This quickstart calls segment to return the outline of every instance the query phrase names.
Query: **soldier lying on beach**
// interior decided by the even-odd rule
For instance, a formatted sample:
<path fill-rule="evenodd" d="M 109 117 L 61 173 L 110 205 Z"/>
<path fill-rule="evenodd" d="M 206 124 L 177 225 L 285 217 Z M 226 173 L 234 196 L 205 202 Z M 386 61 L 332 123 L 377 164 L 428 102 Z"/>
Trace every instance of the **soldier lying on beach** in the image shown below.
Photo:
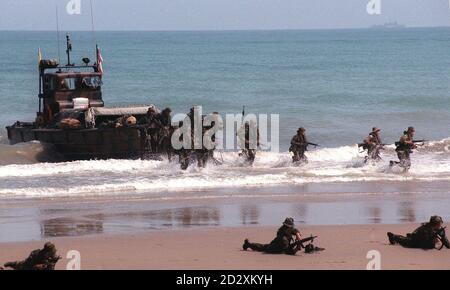
<path fill-rule="evenodd" d="M 263 252 L 273 254 L 281 254 L 294 255 L 303 248 L 305 248 L 305 252 L 310 253 L 316 251 L 320 251 L 325 249 L 321 248 L 315 247 L 310 243 L 306 247 L 302 244 L 309 241 L 311 242 L 317 237 L 310 237 L 302 240 L 301 237 L 300 231 L 294 227 L 294 222 L 293 218 L 286 218 L 282 226 L 278 229 L 276 238 L 269 244 L 250 243 L 248 239 L 245 239 L 243 246 L 243 250 L 245 251 L 249 248 L 254 251 Z M 293 237 L 295 237 L 295 241 L 293 241 Z"/>
<path fill-rule="evenodd" d="M 4 264 L 4 268 L 11 268 L 15 270 L 54 270 L 56 263 L 62 258 L 56 255 L 56 247 L 50 242 L 45 244 L 43 249 L 39 249 L 32 251 L 28 257 L 24 261 L 9 262 Z"/>
<path fill-rule="evenodd" d="M 408 234 L 406 236 L 397 235 L 390 232 L 387 233 L 389 241 L 392 245 L 399 244 L 404 247 L 411 248 L 432 249 L 436 248 L 440 249 L 445 246 L 446 248 L 450 248 L 450 244 L 446 236 L 442 218 L 438 216 L 432 216 L 429 222 L 423 224 L 412 233 Z"/>

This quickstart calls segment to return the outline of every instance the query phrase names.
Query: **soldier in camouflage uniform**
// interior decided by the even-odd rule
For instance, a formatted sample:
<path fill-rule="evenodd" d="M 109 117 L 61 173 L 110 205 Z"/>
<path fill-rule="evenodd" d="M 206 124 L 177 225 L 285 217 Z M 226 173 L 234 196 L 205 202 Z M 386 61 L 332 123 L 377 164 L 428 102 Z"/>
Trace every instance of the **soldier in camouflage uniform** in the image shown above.
<path fill-rule="evenodd" d="M 252 120 L 253 121 L 245 122 L 244 124 L 238 131 L 238 137 L 240 142 L 243 143 L 243 147 L 241 153 L 239 153 L 239 156 L 244 157 L 245 161 L 248 165 L 252 166 L 255 160 L 256 156 L 256 148 L 260 146 L 260 133 L 256 123 Z M 257 140 L 252 140 L 254 138 Z"/>
<path fill-rule="evenodd" d="M 32 251 L 28 258 L 22 261 L 9 262 L 4 265 L 7 268 L 11 268 L 15 270 L 54 270 L 56 264 L 61 257 L 56 255 L 56 247 L 51 243 L 46 243 L 43 249 L 39 249 Z"/>
<path fill-rule="evenodd" d="M 366 163 L 369 159 L 374 160 L 381 160 L 380 154 L 380 150 L 383 147 L 380 134 L 381 129 L 377 128 L 378 127 L 373 127 L 367 138 L 364 139 L 363 144 L 363 149 L 367 149 L 367 155 L 365 159 Z"/>
<path fill-rule="evenodd" d="M 292 159 L 294 163 L 303 162 L 307 163 L 307 159 L 305 155 L 306 150 L 307 152 L 308 142 L 306 138 L 305 133 L 306 130 L 302 127 L 301 127 L 297 130 L 297 134 L 291 139 L 291 145 L 289 149 L 289 151 L 293 153 L 293 155 Z"/>
<path fill-rule="evenodd" d="M 166 108 L 155 117 L 159 120 L 160 127 L 158 145 L 158 152 L 164 153 L 168 154 L 167 155 L 170 162 L 172 156 L 173 150 L 171 142 L 171 137 L 174 130 L 172 126 L 172 119 L 171 114 L 172 110 L 170 108 Z"/>
<path fill-rule="evenodd" d="M 415 144 L 413 139 L 415 134 L 415 130 L 414 127 L 408 127 L 407 131 L 404 131 L 404 133 L 401 137 L 395 150 L 396 150 L 399 161 L 390 161 L 390 167 L 395 166 L 393 165 L 398 165 L 403 168 L 404 172 L 407 172 L 411 166 L 411 162 L 410 155 L 413 151 L 412 150 L 418 148 Z"/>
<path fill-rule="evenodd" d="M 301 235 L 299 230 L 294 227 L 294 220 L 291 218 L 286 218 L 282 226 L 278 229 L 276 238 L 272 240 L 272 242 L 268 244 L 250 243 L 248 239 L 245 239 L 243 246 L 243 250 L 250 249 L 254 251 L 269 253 L 274 254 L 281 254 L 296 255 L 297 251 L 301 250 L 301 246 L 295 244 L 291 244 L 291 240 L 294 236 L 296 240 L 301 240 Z"/>
<path fill-rule="evenodd" d="M 162 127 L 161 120 L 158 116 L 156 109 L 153 107 L 149 107 L 146 116 L 145 116 L 139 120 L 138 124 L 141 129 L 141 133 L 145 138 L 145 147 L 150 150 L 151 153 L 157 153 L 159 148 L 159 137 L 160 131 Z"/>
<path fill-rule="evenodd" d="M 392 245 L 399 244 L 404 247 L 410 248 L 433 249 L 435 248 L 439 238 L 444 246 L 447 248 L 450 248 L 450 244 L 445 234 L 445 228 L 442 227 L 443 221 L 441 217 L 437 216 L 432 216 L 429 222 L 423 224 L 412 233 L 408 234 L 406 236 L 397 235 L 390 232 L 387 233 L 389 241 Z"/>

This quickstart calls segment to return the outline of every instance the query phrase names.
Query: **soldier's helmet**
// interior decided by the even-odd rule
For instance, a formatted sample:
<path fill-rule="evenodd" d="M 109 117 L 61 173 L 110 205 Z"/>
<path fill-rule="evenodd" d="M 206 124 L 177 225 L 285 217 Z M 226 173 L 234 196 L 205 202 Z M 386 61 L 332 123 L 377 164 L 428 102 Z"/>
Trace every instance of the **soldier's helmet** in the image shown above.
<path fill-rule="evenodd" d="M 372 132 L 377 132 L 381 131 L 381 129 L 377 127 L 373 127 L 372 130 Z"/>
<path fill-rule="evenodd" d="M 302 133 L 306 131 L 304 127 L 299 127 L 301 128 L 298 128 L 297 132 L 301 132 Z"/>
<path fill-rule="evenodd" d="M 54 244 L 50 242 L 46 242 L 48 243 L 45 243 L 44 248 L 43 247 L 44 252 L 49 253 L 51 255 L 57 254 L 56 253 L 56 248 Z"/>
<path fill-rule="evenodd" d="M 126 123 L 128 126 L 132 126 L 136 125 L 137 119 L 133 116 L 131 116 L 126 119 Z"/>
<path fill-rule="evenodd" d="M 414 127 L 410 126 L 409 128 L 408 126 L 407 132 L 415 132 L 415 131 Z"/>
<path fill-rule="evenodd" d="M 434 225 L 438 225 L 443 224 L 443 221 L 441 217 L 439 216 L 432 216 L 430 219 L 430 224 Z"/>
<path fill-rule="evenodd" d="M 283 225 L 284 225 L 288 227 L 293 227 L 294 225 L 294 219 L 290 217 L 288 217 L 288 219 L 287 217 L 283 223 Z"/>

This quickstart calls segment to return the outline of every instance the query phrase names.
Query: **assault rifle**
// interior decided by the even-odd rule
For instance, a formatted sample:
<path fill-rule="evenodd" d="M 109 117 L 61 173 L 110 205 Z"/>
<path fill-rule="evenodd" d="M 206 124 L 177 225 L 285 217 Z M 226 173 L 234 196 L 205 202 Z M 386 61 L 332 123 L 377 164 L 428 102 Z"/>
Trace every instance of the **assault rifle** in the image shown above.
<path fill-rule="evenodd" d="M 304 243 L 310 242 L 311 243 L 319 236 L 313 236 L 311 235 L 310 237 L 295 241 L 294 240 L 294 245 L 300 246 L 301 248 L 305 248 Z"/>
<path fill-rule="evenodd" d="M 416 143 L 423 143 L 420 145 L 425 145 L 423 144 L 429 140 L 425 140 L 421 139 L 423 140 L 414 140 L 411 142 Z M 395 142 L 395 146 L 399 146 L 400 144 L 400 142 Z"/>
<path fill-rule="evenodd" d="M 296 148 L 298 149 L 302 148 L 306 151 L 308 146 L 311 145 L 315 147 L 321 146 L 319 144 L 311 143 L 312 142 L 308 142 L 306 143 L 302 143 L 302 145 L 297 145 L 291 144 L 291 146 L 289 148 L 289 152 L 292 152 L 296 150 Z"/>
<path fill-rule="evenodd" d="M 320 147 L 320 145 L 318 144 L 313 143 L 309 142 L 307 142 L 307 145 L 311 145 L 315 147 Z"/>
<path fill-rule="evenodd" d="M 366 143 L 358 143 L 358 148 L 364 147 L 363 148 L 363 149 L 367 149 L 367 145 L 369 144 Z M 388 146 L 391 144 L 377 144 L 376 146 L 385 147 L 383 146 Z"/>
<path fill-rule="evenodd" d="M 438 242 L 435 248 L 439 250 L 441 250 L 445 245 L 443 240 L 447 239 L 446 238 L 446 231 L 445 233 L 446 227 L 442 227 L 437 231 L 435 232 L 436 238 L 438 241 Z"/>

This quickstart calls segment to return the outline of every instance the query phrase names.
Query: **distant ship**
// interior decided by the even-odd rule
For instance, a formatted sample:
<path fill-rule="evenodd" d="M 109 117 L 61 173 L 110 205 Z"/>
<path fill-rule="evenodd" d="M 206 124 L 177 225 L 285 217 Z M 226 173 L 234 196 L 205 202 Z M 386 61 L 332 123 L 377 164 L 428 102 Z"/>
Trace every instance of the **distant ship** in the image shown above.
<path fill-rule="evenodd" d="M 383 24 L 378 25 L 374 25 L 369 28 L 373 29 L 402 29 L 407 27 L 404 25 L 399 24 L 395 21 L 393 22 L 387 22 Z"/>

